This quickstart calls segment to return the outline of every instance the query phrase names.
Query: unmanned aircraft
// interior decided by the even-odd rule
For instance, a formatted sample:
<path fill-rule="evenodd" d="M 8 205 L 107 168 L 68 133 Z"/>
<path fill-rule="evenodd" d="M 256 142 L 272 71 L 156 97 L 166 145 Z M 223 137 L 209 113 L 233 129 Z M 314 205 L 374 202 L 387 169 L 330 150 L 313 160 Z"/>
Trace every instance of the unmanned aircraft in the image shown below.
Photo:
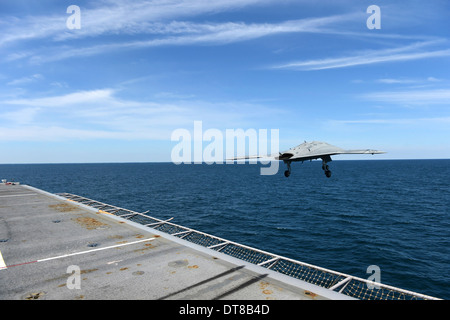
<path fill-rule="evenodd" d="M 328 163 L 332 161 L 331 156 L 341 154 L 381 154 L 386 152 L 371 149 L 359 150 L 346 150 L 329 144 L 325 142 L 315 141 L 309 142 L 305 142 L 284 152 L 280 152 L 279 155 L 259 156 L 255 156 L 234 158 L 233 160 L 263 158 L 277 160 L 281 160 L 287 165 L 287 169 L 284 173 L 285 177 L 289 177 L 291 172 L 291 162 L 304 161 L 309 160 L 322 159 L 322 168 L 327 178 L 331 178 L 331 172 L 329 168 Z"/>

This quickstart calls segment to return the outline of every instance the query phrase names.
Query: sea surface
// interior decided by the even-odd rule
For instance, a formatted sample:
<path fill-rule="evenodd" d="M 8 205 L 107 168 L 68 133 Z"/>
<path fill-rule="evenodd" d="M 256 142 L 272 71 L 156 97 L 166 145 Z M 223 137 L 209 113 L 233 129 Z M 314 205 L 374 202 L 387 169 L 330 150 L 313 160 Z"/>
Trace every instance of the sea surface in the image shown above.
<path fill-rule="evenodd" d="M 284 163 L 276 175 L 260 175 L 260 164 L 208 164 L 177 165 L 170 163 L 53 164 L 32 164 L 0 165 L 0 178 L 17 181 L 54 193 L 68 192 L 140 212 L 150 210 L 149 215 L 162 219 L 175 218 L 172 222 L 262 250 L 362 278 L 368 278 L 367 268 L 372 265 L 380 267 L 382 283 L 444 299 L 450 299 L 450 160 L 336 160 L 329 164 L 333 174 L 329 179 L 325 177 L 319 161 L 292 164 L 292 175 L 288 178 L 284 177 Z"/>

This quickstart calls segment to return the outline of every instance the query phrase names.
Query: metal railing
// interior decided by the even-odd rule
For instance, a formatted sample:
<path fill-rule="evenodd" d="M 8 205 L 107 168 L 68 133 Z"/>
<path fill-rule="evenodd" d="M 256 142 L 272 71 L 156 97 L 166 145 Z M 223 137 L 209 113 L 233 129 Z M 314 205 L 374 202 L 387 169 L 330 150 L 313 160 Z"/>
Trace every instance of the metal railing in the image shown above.
<path fill-rule="evenodd" d="M 440 300 L 433 297 L 374 282 L 316 266 L 277 255 L 214 236 L 189 228 L 174 224 L 169 220 L 163 220 L 148 216 L 147 212 L 141 213 L 97 201 L 68 193 L 57 193 L 57 195 L 98 210 L 98 212 L 112 214 L 121 218 L 132 221 L 190 242 L 271 270 L 321 287 L 338 292 L 353 298 L 364 300 Z"/>

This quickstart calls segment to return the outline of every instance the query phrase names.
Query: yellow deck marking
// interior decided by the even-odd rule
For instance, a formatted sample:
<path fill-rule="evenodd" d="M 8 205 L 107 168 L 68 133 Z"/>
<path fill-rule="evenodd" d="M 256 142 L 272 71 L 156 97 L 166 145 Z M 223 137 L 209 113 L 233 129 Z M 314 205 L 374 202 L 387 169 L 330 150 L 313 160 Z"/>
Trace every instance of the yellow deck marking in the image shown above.
<path fill-rule="evenodd" d="M 98 213 L 100 213 L 112 215 L 112 214 L 106 211 L 102 210 L 98 210 Z"/>

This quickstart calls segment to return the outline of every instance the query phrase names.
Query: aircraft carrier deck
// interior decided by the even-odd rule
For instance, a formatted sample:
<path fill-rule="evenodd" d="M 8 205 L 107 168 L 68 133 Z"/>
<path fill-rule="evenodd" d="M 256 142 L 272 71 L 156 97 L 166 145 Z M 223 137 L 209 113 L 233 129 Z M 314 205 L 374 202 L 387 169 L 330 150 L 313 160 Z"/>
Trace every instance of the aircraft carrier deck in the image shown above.
<path fill-rule="evenodd" d="M 265 252 L 152 217 L 146 213 L 140 213 L 67 193 L 53 194 L 25 185 L 2 183 L 0 189 L 0 300 L 130 300 L 289 300 L 404 299 L 435 299 L 428 296 L 379 284 L 374 288 L 372 282 Z"/>

